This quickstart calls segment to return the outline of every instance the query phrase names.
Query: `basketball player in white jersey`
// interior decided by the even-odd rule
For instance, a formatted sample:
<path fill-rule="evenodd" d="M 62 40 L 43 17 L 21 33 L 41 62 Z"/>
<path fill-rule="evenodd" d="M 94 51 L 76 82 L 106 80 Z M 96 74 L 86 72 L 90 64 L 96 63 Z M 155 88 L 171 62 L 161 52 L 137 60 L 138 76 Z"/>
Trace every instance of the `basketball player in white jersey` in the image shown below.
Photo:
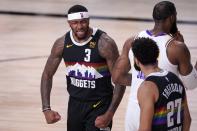
<path fill-rule="evenodd" d="M 155 41 L 149 38 L 136 38 L 132 45 L 132 50 L 134 57 L 134 62 L 137 66 L 136 70 L 142 71 L 145 75 L 145 79 L 140 86 L 137 93 L 138 102 L 140 107 L 140 122 L 138 131 L 189 131 L 191 122 L 191 118 L 187 102 L 186 92 L 183 84 L 179 78 L 173 73 L 162 69 L 158 67 L 157 59 L 159 55 L 159 49 Z"/>
<path fill-rule="evenodd" d="M 153 16 L 155 24 L 153 29 L 141 31 L 139 34 L 128 39 L 124 44 L 121 56 L 117 60 L 113 72 L 112 78 L 114 83 L 124 85 L 131 86 L 129 99 L 128 104 L 125 121 L 125 131 L 134 131 L 138 130 L 139 125 L 140 111 L 138 102 L 137 97 L 137 92 L 140 85 L 144 80 L 144 74 L 140 71 L 134 70 L 136 69 L 130 66 L 136 66 L 133 62 L 133 56 L 131 48 L 132 48 L 132 42 L 138 37 L 147 37 L 155 41 L 159 48 L 160 52 L 158 60 L 158 64 L 160 68 L 165 69 L 172 72 L 181 78 L 184 84 L 187 89 L 193 89 L 197 87 L 197 73 L 196 69 L 192 66 L 191 62 L 190 53 L 184 41 L 182 36 L 178 30 L 176 24 L 176 13 L 177 15 L 176 9 L 173 3 L 168 1 L 163 1 L 156 4 L 153 11 Z M 132 75 L 129 73 L 131 68 Z"/>

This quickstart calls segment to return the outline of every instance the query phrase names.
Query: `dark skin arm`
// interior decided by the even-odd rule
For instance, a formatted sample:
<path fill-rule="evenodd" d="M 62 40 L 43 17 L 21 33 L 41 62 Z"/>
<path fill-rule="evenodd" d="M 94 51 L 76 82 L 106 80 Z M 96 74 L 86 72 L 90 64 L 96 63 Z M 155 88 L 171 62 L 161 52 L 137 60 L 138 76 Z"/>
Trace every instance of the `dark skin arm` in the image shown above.
<path fill-rule="evenodd" d="M 178 69 L 180 74 L 185 76 L 186 75 L 187 75 L 192 71 L 191 56 L 188 48 L 184 42 L 184 39 L 182 34 L 179 31 L 173 35 L 174 40 L 170 42 L 168 47 L 167 50 L 167 54 L 169 59 L 172 64 L 177 65 L 178 65 Z"/>
<path fill-rule="evenodd" d="M 99 128 L 107 127 L 112 119 L 116 110 L 118 107 L 121 101 L 125 91 L 126 86 L 121 86 L 116 84 L 114 89 L 112 101 L 108 109 L 104 114 L 97 117 L 95 121 L 95 126 Z M 100 39 L 98 44 L 99 48 L 99 52 L 102 57 L 106 59 L 109 70 L 112 75 L 112 72 L 114 65 L 116 61 L 119 56 L 119 54 L 117 46 L 113 39 L 112 39 L 106 34 L 102 34 L 101 38 Z"/>
<path fill-rule="evenodd" d="M 190 53 L 186 45 L 185 44 L 185 43 L 174 40 L 169 44 L 169 45 L 167 49 L 167 54 L 169 59 L 172 64 L 177 65 L 178 65 L 178 70 L 181 75 L 184 76 L 188 75 L 192 71 L 193 67 L 191 63 L 191 58 Z M 188 88 L 190 87 L 185 87 Z"/>
<path fill-rule="evenodd" d="M 133 37 L 131 38 L 129 38 L 125 43 L 123 47 L 123 48 L 122 52 L 120 56 L 117 60 L 114 67 L 113 72 L 112 79 L 115 84 L 125 85 L 126 86 L 130 86 L 131 84 L 132 75 L 127 72 L 129 72 L 131 68 L 131 64 L 129 60 L 128 53 L 129 55 L 129 51 L 132 45 L 132 43 L 134 39 Z"/>
<path fill-rule="evenodd" d="M 193 68 L 197 69 L 197 61 L 194 67 L 193 66 L 191 62 L 191 57 L 190 52 L 187 46 L 184 42 L 184 39 L 182 34 L 179 31 L 173 35 L 173 40 L 169 44 L 167 48 L 167 54 L 169 61 L 173 64 L 178 66 L 178 71 L 181 76 L 187 76 L 192 72 Z M 194 79 L 191 85 L 187 84 L 190 82 L 185 82 L 185 88 L 188 89 L 192 89 L 196 88 L 195 84 L 197 84 L 195 80 Z M 184 82 L 184 80 L 189 81 L 190 78 L 186 77 L 183 80 L 183 84 Z"/>
<path fill-rule="evenodd" d="M 42 108 L 43 110 L 47 110 L 43 112 L 45 116 L 46 120 L 47 123 L 50 124 L 54 123 L 60 120 L 61 116 L 56 111 L 50 110 L 50 93 L 51 93 L 53 77 L 62 59 L 62 56 L 64 44 L 64 37 L 62 37 L 57 40 L 56 41 L 53 46 L 51 52 L 50 56 L 49 56 L 43 72 L 41 80 L 41 85 L 40 92 L 41 90 Z"/>

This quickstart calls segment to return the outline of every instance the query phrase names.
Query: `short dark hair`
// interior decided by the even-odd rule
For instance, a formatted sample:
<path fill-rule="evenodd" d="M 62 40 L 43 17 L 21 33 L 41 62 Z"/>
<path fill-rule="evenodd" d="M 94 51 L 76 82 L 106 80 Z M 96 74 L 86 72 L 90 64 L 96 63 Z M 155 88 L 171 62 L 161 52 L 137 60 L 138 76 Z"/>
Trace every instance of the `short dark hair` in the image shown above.
<path fill-rule="evenodd" d="M 87 8 L 81 5 L 75 5 L 69 8 L 71 9 L 68 10 L 68 14 L 80 12 L 88 12 Z"/>
<path fill-rule="evenodd" d="M 139 38 L 135 39 L 132 45 L 132 49 L 134 56 L 135 57 L 144 65 L 154 64 L 157 63 L 157 59 L 159 55 L 159 49 L 156 43 L 156 42 L 149 38 L 147 38 L 141 37 L 143 38 Z"/>
<path fill-rule="evenodd" d="M 154 6 L 153 13 L 153 19 L 156 20 L 164 20 L 168 17 L 174 14 L 176 14 L 176 10 L 175 6 L 172 2 L 168 1 L 163 1 L 158 3 Z"/>

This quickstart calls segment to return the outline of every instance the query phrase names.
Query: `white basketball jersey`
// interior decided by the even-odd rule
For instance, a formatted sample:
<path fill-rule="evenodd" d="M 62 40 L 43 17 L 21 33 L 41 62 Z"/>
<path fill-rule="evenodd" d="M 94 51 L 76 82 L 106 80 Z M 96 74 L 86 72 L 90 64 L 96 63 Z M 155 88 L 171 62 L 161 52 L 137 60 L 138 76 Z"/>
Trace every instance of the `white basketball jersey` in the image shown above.
<path fill-rule="evenodd" d="M 151 33 L 147 30 L 144 31 L 140 32 L 136 38 L 139 37 L 143 37 L 147 38 L 147 37 L 155 41 L 159 48 L 160 54 L 159 52 L 158 62 L 158 66 L 163 69 L 174 73 L 178 76 L 179 76 L 177 65 L 172 65 L 167 56 L 167 47 L 169 43 L 173 38 L 169 35 L 167 34 L 163 34 L 156 36 L 151 35 Z M 138 103 L 137 98 L 137 92 L 140 85 L 143 82 L 144 78 L 144 74 L 140 71 L 135 70 L 134 66 L 134 62 L 132 50 L 130 49 L 129 53 L 129 57 L 132 69 L 131 68 L 132 74 L 132 79 L 130 93 L 130 100 L 134 101 Z"/>

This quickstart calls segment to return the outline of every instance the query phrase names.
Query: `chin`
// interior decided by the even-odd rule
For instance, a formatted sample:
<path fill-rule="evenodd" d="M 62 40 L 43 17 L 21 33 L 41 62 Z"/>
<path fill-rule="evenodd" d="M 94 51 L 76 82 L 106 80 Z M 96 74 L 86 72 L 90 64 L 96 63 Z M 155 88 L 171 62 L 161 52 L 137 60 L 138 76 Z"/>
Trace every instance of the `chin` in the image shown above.
<path fill-rule="evenodd" d="M 79 36 L 78 34 L 77 38 L 80 40 L 82 40 L 86 38 L 86 36 L 85 35 L 81 36 L 82 35 Z"/>
<path fill-rule="evenodd" d="M 81 37 L 85 37 L 85 32 L 76 32 L 75 35 L 80 38 Z"/>

